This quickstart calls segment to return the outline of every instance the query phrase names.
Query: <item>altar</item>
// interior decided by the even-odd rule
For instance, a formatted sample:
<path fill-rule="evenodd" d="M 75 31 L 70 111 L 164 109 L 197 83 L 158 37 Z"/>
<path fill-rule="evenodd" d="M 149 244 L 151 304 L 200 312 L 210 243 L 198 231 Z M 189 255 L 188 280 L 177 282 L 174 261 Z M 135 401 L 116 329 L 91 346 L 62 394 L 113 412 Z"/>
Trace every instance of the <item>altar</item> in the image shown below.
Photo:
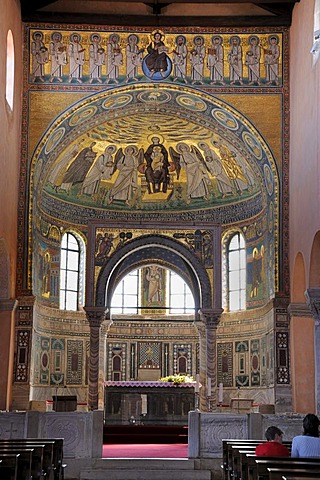
<path fill-rule="evenodd" d="M 105 416 L 104 421 L 105 425 L 188 425 L 188 412 L 195 409 L 195 383 L 184 383 L 176 384 L 172 382 L 148 381 L 125 381 L 121 382 L 113 381 L 107 381 L 105 384 Z"/>

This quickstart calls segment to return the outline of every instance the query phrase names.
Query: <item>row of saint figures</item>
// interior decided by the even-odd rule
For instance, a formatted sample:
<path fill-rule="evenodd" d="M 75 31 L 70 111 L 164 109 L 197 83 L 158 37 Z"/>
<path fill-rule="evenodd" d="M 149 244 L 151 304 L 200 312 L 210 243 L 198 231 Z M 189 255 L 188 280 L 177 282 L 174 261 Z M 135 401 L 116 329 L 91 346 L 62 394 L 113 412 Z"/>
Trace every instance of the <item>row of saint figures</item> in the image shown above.
<path fill-rule="evenodd" d="M 167 79 L 172 81 L 197 85 L 228 85 L 235 86 L 250 85 L 261 86 L 270 85 L 277 86 L 281 84 L 281 74 L 280 61 L 281 53 L 279 35 L 270 35 L 261 46 L 260 36 L 252 35 L 245 41 L 237 35 L 230 36 L 229 45 L 225 46 L 222 35 L 216 35 L 211 38 L 211 44 L 207 46 L 205 37 L 201 35 L 194 36 L 191 49 L 184 35 L 178 35 L 174 41 L 174 45 L 170 48 L 166 45 L 164 33 L 157 31 L 152 34 L 150 43 L 141 47 L 138 35 L 134 34 L 128 35 L 125 47 L 118 33 L 111 34 L 106 42 L 98 32 L 90 35 L 89 43 L 78 33 L 71 33 L 67 43 L 60 31 L 52 33 L 50 42 L 46 46 L 43 32 L 37 31 L 32 34 L 31 51 L 31 67 L 30 82 L 115 84 L 148 79 L 156 81 Z"/>

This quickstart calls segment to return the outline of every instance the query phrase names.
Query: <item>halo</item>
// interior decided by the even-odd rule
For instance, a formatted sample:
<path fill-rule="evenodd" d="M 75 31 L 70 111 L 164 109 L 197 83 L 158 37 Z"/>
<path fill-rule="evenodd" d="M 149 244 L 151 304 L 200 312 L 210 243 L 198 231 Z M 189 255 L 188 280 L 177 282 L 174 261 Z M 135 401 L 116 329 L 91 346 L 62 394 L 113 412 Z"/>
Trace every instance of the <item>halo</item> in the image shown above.
<path fill-rule="evenodd" d="M 62 34 L 59 32 L 53 32 L 51 36 L 51 38 L 53 41 L 55 37 L 59 37 L 59 41 L 63 40 L 62 39 Z"/>
<path fill-rule="evenodd" d="M 155 30 L 152 32 L 151 31 L 151 35 L 154 39 L 154 37 L 157 32 L 160 36 L 160 37 L 162 41 L 165 37 L 165 35 L 161 30 L 157 29 Z"/>
<path fill-rule="evenodd" d="M 235 35 L 233 36 L 231 36 L 230 39 L 230 44 L 234 43 L 233 42 L 233 39 L 237 39 L 238 45 L 240 45 L 241 41 L 239 36 Z"/>
<path fill-rule="evenodd" d="M 69 38 L 71 42 L 72 42 L 75 37 L 77 37 L 80 42 L 81 36 L 77 33 L 72 33 Z"/>
<path fill-rule="evenodd" d="M 159 142 L 160 144 L 163 144 L 164 140 L 164 137 L 160 134 L 156 133 L 151 133 L 153 134 L 148 135 L 147 139 L 149 143 L 149 144 L 153 144 L 153 143 L 152 139 L 156 137 L 159 138 L 160 141 Z"/>
<path fill-rule="evenodd" d="M 33 33 L 32 37 L 35 41 L 35 36 L 38 35 L 40 35 L 42 41 L 43 37 L 43 33 L 41 31 L 37 31 Z"/>
<path fill-rule="evenodd" d="M 176 145 L 176 149 L 179 153 L 183 153 L 181 151 L 181 147 L 184 146 L 186 146 L 188 149 L 189 152 L 189 147 L 186 143 L 182 142 L 180 142 Z"/>
<path fill-rule="evenodd" d="M 186 44 L 186 37 L 183 35 L 178 35 L 175 39 L 176 44 L 181 37 L 183 40 L 183 44 Z"/>
<path fill-rule="evenodd" d="M 257 43 L 258 46 L 260 41 L 260 40 L 258 36 L 256 35 L 251 35 L 250 37 L 249 35 L 248 42 L 250 44 L 251 44 L 251 40 L 254 39 L 256 39 Z"/>
<path fill-rule="evenodd" d="M 135 34 L 130 34 L 127 39 L 128 39 L 129 42 L 131 38 L 135 38 L 136 39 L 136 43 L 140 42 L 139 41 L 139 37 Z"/>
<path fill-rule="evenodd" d="M 205 44 L 204 43 L 204 38 L 202 36 L 198 35 L 194 37 L 193 42 L 195 46 L 197 44 L 197 40 L 200 39 L 201 41 L 201 45 Z"/>
<path fill-rule="evenodd" d="M 115 145 L 108 145 L 106 146 L 104 151 L 107 152 L 105 151 L 109 149 L 113 150 L 111 152 L 112 154 L 115 153 L 115 152 L 117 148 Z"/>
<path fill-rule="evenodd" d="M 112 33 L 109 37 L 109 42 L 112 42 L 112 39 L 115 38 L 116 38 L 116 40 L 117 44 L 120 40 L 120 38 L 118 34 L 116 33 Z"/>
<path fill-rule="evenodd" d="M 219 35 L 214 35 L 212 38 L 212 42 L 216 41 L 214 40 L 218 38 L 220 40 L 220 44 L 224 43 L 223 42 L 223 38 Z"/>
<path fill-rule="evenodd" d="M 124 150 L 125 155 L 126 154 L 128 153 L 128 149 L 131 148 L 133 151 L 133 155 L 136 155 L 138 152 L 138 147 L 135 145 L 130 145 L 132 144 L 128 145 L 127 145 Z"/>
<path fill-rule="evenodd" d="M 277 45 L 279 42 L 279 37 L 276 35 L 270 35 L 268 39 L 268 43 L 271 44 L 271 40 L 273 39 L 277 39 L 276 40 Z"/>
<path fill-rule="evenodd" d="M 94 37 L 98 37 L 100 43 L 101 39 L 101 37 L 99 33 L 92 33 L 90 36 L 90 41 L 92 42 L 94 38 Z"/>

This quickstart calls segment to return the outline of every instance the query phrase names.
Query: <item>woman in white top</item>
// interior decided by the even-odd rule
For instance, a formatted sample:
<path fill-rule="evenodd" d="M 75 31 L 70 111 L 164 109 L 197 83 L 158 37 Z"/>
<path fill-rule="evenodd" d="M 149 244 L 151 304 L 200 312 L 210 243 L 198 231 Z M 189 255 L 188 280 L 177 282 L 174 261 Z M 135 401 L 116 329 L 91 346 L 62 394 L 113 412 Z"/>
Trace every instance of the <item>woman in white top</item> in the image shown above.
<path fill-rule="evenodd" d="M 320 422 L 317 416 L 309 413 L 305 417 L 303 421 L 303 426 L 304 434 L 294 437 L 292 442 L 291 455 L 293 457 L 320 457 L 320 447 L 319 428 Z"/>

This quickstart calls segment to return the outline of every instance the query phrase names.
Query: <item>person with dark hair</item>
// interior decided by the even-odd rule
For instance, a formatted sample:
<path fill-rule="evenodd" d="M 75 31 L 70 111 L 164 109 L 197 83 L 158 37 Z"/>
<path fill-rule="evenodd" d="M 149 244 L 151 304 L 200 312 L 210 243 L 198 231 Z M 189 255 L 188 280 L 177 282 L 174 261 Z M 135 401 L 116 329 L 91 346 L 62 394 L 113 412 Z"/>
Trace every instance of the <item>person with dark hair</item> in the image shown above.
<path fill-rule="evenodd" d="M 318 417 L 314 414 L 309 413 L 304 417 L 303 422 L 303 435 L 299 435 L 293 438 L 292 444 L 291 457 L 320 457 L 320 446 L 319 429 L 320 421 Z"/>
<path fill-rule="evenodd" d="M 258 456 L 290 457 L 290 452 L 286 446 L 282 445 L 282 439 L 283 433 L 277 426 L 271 426 L 266 429 L 265 435 L 267 442 L 262 443 L 257 446 L 254 453 Z"/>

